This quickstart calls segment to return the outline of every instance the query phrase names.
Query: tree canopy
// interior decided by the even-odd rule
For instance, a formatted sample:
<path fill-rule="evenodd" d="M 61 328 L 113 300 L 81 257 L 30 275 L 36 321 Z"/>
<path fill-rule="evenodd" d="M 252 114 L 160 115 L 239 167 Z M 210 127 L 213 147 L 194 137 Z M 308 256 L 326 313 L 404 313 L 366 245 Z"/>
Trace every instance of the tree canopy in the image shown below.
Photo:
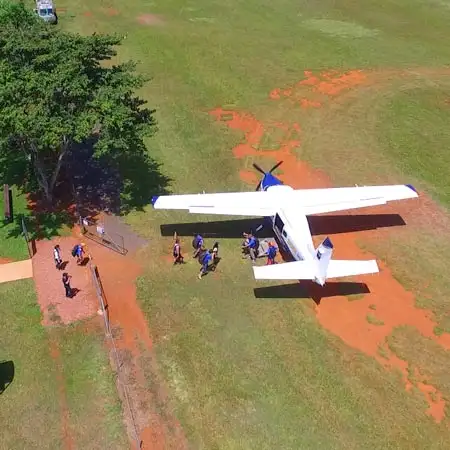
<path fill-rule="evenodd" d="M 107 160 L 109 165 L 125 174 L 136 170 L 123 165 L 124 158 L 131 157 L 135 163 L 146 165 L 155 172 L 156 166 L 148 157 L 143 140 L 155 131 L 153 111 L 145 107 L 145 102 L 134 94 L 147 81 L 135 72 L 135 64 L 131 62 L 120 64 L 105 63 L 116 55 L 115 47 L 121 44 L 121 37 L 102 35 L 83 36 L 65 32 L 38 19 L 22 5 L 2 2 L 0 8 L 0 175 L 4 182 L 31 186 L 40 191 L 49 202 L 53 201 L 55 189 L 63 173 L 67 179 L 78 161 L 88 165 Z M 132 179 L 124 180 L 122 194 L 127 195 Z M 161 176 L 154 184 L 163 183 Z"/>

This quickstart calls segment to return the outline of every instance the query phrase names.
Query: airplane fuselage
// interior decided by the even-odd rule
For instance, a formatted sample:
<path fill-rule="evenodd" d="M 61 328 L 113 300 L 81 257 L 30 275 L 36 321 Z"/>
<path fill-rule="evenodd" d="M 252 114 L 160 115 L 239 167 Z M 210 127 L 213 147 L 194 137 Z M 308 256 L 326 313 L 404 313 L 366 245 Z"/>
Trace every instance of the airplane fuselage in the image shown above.
<path fill-rule="evenodd" d="M 283 203 L 280 202 L 280 207 L 275 215 L 266 218 L 270 223 L 273 230 L 280 243 L 292 256 L 296 261 L 311 261 L 315 260 L 315 252 L 307 217 L 301 209 L 289 207 L 289 202 L 285 203 L 287 207 L 283 209 Z M 269 186 L 264 190 L 274 192 L 280 191 L 280 198 L 284 197 L 284 200 L 289 199 L 289 191 L 293 191 L 291 187 L 284 185 Z"/>

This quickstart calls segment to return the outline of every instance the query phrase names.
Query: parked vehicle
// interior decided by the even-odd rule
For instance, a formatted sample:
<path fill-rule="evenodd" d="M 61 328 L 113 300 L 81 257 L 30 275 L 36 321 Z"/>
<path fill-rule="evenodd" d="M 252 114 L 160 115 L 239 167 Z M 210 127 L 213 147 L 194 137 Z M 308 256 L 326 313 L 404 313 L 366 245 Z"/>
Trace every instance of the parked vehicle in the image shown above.
<path fill-rule="evenodd" d="M 36 7 L 35 11 L 38 15 L 42 19 L 47 22 L 57 24 L 57 18 L 56 11 L 53 4 L 53 0 L 36 0 Z"/>

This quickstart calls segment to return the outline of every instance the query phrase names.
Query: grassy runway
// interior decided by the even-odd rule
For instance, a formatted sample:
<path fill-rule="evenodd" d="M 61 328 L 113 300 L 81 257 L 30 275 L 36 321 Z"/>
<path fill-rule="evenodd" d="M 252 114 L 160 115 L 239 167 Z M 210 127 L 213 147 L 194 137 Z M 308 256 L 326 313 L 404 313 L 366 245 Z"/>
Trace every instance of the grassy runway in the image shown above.
<path fill-rule="evenodd" d="M 368 235 L 361 234 L 359 244 L 382 260 L 407 290 L 412 290 L 416 304 L 435 313 L 437 335 L 450 330 L 449 301 L 450 277 L 445 269 L 449 262 L 450 241 L 445 233 L 450 199 L 447 167 L 449 138 L 447 127 L 450 105 L 448 26 L 450 10 L 445 2 L 392 0 L 385 2 L 329 2 L 259 1 L 133 2 L 78 0 L 58 6 L 67 10 L 59 15 L 61 26 L 77 32 L 116 32 L 127 35 L 117 60 L 140 60 L 139 70 L 153 78 L 141 93 L 156 110 L 159 132 L 148 143 L 150 154 L 162 163 L 161 170 L 173 180 L 170 187 L 175 193 L 253 189 L 238 176 L 251 162 L 235 159 L 231 149 L 244 140 L 244 134 L 216 122 L 208 113 L 217 107 L 254 115 L 261 123 L 301 124 L 300 144 L 295 151 L 300 159 L 325 172 L 333 184 L 414 182 L 430 199 L 425 208 L 410 213 L 407 227 Z M 399 369 L 387 370 L 375 359 L 345 344 L 339 337 L 321 327 L 314 312 L 314 303 L 308 299 L 255 299 L 250 268 L 238 255 L 239 239 L 221 239 L 223 258 L 218 272 L 199 281 L 195 277 L 199 265 L 190 261 L 183 269 L 170 267 L 171 238 L 160 236 L 160 224 L 199 220 L 184 214 L 149 210 L 129 216 L 128 221 L 151 241 L 151 249 L 143 254 L 147 267 L 138 284 L 142 307 L 147 315 L 170 400 L 193 449 L 402 448 L 447 448 L 449 420 L 445 417 L 438 423 L 426 414 L 427 400 L 423 393 L 422 374 L 438 391 L 446 405 L 450 397 L 448 377 L 441 369 L 449 364 L 448 353 L 430 337 L 424 338 L 416 327 L 396 327 L 388 336 L 389 349 L 406 362 L 412 387 L 408 392 Z M 313 72 L 361 70 L 369 82 L 351 87 L 337 97 L 316 93 L 309 100 L 321 103 L 320 107 L 303 108 L 289 96 L 275 103 L 268 95 L 275 89 L 292 86 L 305 78 L 304 70 Z M 373 330 L 383 326 L 376 308 L 363 313 Z M 350 299 L 352 308 L 370 299 L 370 295 Z M 272 142 L 269 130 L 264 142 Z"/>

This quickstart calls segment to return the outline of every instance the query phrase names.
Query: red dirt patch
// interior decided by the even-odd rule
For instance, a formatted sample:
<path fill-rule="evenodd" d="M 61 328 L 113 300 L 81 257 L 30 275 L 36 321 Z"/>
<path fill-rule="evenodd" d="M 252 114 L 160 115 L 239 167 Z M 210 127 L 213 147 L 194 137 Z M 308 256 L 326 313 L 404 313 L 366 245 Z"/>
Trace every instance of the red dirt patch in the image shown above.
<path fill-rule="evenodd" d="M 259 180 L 257 176 L 254 172 L 255 171 L 242 170 L 239 172 L 240 178 L 241 180 L 250 185 L 255 185 L 257 184 Z"/>
<path fill-rule="evenodd" d="M 389 269 L 381 262 L 379 275 L 358 277 L 358 281 L 366 283 L 371 294 L 357 301 L 350 301 L 344 296 L 336 296 L 336 289 L 324 287 L 321 291 L 321 299 L 316 307 L 317 318 L 323 327 L 339 337 L 348 345 L 373 357 L 386 368 L 398 368 L 404 375 L 405 388 L 410 389 L 413 384 L 422 391 L 429 405 L 428 413 L 439 423 L 445 415 L 445 402 L 439 392 L 432 386 L 421 381 L 414 383 L 408 379 L 408 363 L 400 359 L 387 348 L 387 338 L 395 327 L 402 325 L 413 325 L 422 335 L 434 340 L 446 349 L 450 349 L 450 333 L 438 337 L 433 333 L 435 323 L 431 312 L 416 308 L 413 294 L 407 291 L 393 277 Z M 300 145 L 301 130 L 300 125 L 263 124 L 251 115 L 218 108 L 210 113 L 218 120 L 223 122 L 230 128 L 242 131 L 245 135 L 244 142 L 236 146 L 233 150 L 235 157 L 240 159 L 258 157 L 285 162 L 280 168 L 283 172 L 280 179 L 295 188 L 318 188 L 331 186 L 330 180 L 322 171 L 314 170 L 295 156 L 294 149 Z M 298 88 L 304 86 L 313 87 L 313 92 L 330 96 L 335 96 L 348 89 L 367 82 L 367 77 L 360 71 L 353 71 L 342 75 L 332 72 L 323 73 L 319 76 L 315 76 L 310 72 L 305 72 L 306 78 L 291 88 L 283 90 L 277 89 L 271 92 L 270 97 L 275 100 L 285 96 L 298 102 L 313 101 L 296 94 Z M 361 250 L 356 243 L 357 233 L 344 233 L 333 236 L 337 259 L 370 259 L 376 257 Z M 268 126 L 278 128 L 284 132 L 277 150 L 264 150 L 259 147 Z M 368 323 L 365 317 L 372 312 L 372 308 L 376 308 L 376 317 L 385 323 L 381 326 Z M 256 180 L 246 171 L 241 171 L 242 179 L 253 186 Z M 403 207 L 417 209 L 417 200 L 404 201 Z M 379 353 L 379 348 L 384 348 L 388 358 L 384 359 Z M 380 207 L 363 213 L 380 212 Z M 315 297 L 313 292 L 315 287 L 311 291 L 311 298 Z M 430 394 L 434 392 L 435 402 Z M 419 201 L 426 201 L 426 196 Z"/>
<path fill-rule="evenodd" d="M 340 73 L 336 71 L 327 71 L 319 73 L 315 75 L 310 71 L 304 71 L 305 78 L 292 86 L 285 88 L 276 88 L 270 92 L 269 97 L 274 100 L 278 100 L 284 97 L 288 99 L 293 103 L 297 103 L 303 108 L 318 108 L 322 105 L 322 101 L 328 97 L 334 97 L 357 86 L 369 83 L 368 76 L 363 72 L 359 70 L 352 70 L 345 73 Z"/>
<path fill-rule="evenodd" d="M 83 266 L 78 266 L 71 254 L 72 247 L 81 241 L 74 237 L 68 237 L 36 242 L 37 253 L 32 260 L 34 277 L 38 296 L 38 300 L 43 316 L 43 325 L 48 326 L 60 322 L 66 324 L 91 317 L 96 314 L 99 306 L 88 268 Z M 66 299 L 62 278 L 63 271 L 72 276 L 71 287 L 79 290 L 72 299 Z M 60 245 L 63 262 L 67 262 L 65 269 L 60 271 L 55 268 L 53 257 L 53 248 L 56 244 Z"/>
<path fill-rule="evenodd" d="M 13 262 L 14 261 L 7 258 L 0 258 L 0 264 L 5 264 Z"/>
<path fill-rule="evenodd" d="M 92 15 L 92 12 L 88 11 L 84 11 L 86 12 L 83 12 L 83 16 L 88 17 L 92 17 L 93 13 Z"/>
<path fill-rule="evenodd" d="M 159 26 L 164 25 L 165 21 L 160 16 L 152 14 L 143 14 L 137 17 L 138 24 L 139 22 L 141 25 L 154 26 Z"/>
<path fill-rule="evenodd" d="M 117 16 L 121 13 L 119 11 L 111 7 L 107 8 L 102 8 L 102 12 L 107 15 L 113 17 L 113 16 Z"/>
<path fill-rule="evenodd" d="M 157 386 L 158 393 L 149 392 L 148 377 L 157 377 L 153 353 L 153 346 L 147 322 L 140 308 L 136 298 L 136 280 L 141 272 L 141 266 L 132 255 L 123 256 L 93 242 L 89 244 L 92 261 L 97 267 L 105 294 L 111 327 L 114 332 L 116 346 L 120 354 L 124 355 L 121 359 L 125 361 L 121 370 L 121 381 L 126 384 L 129 394 L 134 417 L 143 449 L 185 448 L 184 439 L 179 422 L 168 413 L 161 415 L 156 412 L 155 404 L 164 404 L 166 398 L 161 386 Z M 127 423 L 130 439 L 134 439 L 134 434 L 131 424 L 132 419 L 128 417 Z"/>

